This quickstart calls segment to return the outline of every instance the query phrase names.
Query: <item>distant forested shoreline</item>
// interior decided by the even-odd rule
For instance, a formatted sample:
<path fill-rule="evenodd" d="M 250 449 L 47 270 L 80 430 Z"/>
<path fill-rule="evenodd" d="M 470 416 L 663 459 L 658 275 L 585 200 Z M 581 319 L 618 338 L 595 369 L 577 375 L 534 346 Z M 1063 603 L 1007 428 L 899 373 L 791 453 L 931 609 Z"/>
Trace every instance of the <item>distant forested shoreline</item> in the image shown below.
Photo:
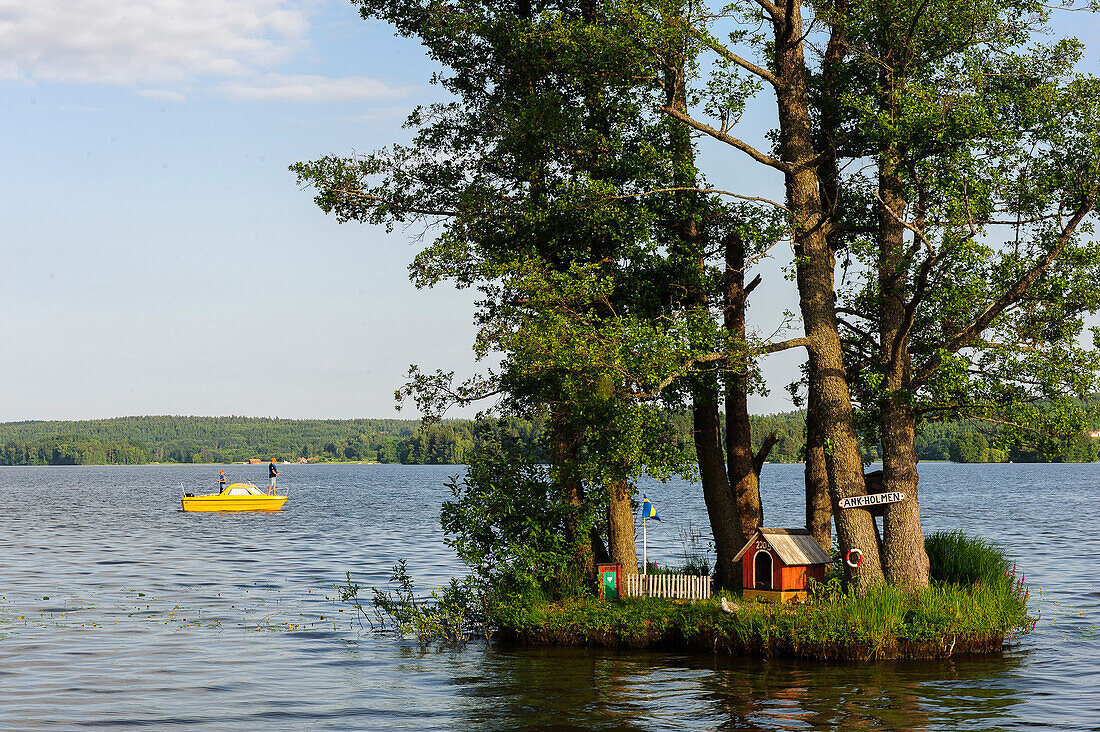
<path fill-rule="evenodd" d="M 506 436 L 538 448 L 542 443 L 544 422 L 511 417 L 481 420 L 446 420 L 425 426 L 418 420 L 380 419 L 317 420 L 237 417 L 143 416 L 79 421 L 33 421 L 0 423 L 0 465 L 86 465 L 168 463 L 236 463 L 252 459 L 321 462 L 345 461 L 414 464 L 462 464 L 486 438 Z M 917 450 L 921 460 L 951 460 L 957 462 L 1036 462 L 1041 456 L 1023 447 L 996 446 L 996 435 L 983 432 L 969 422 L 928 423 L 917 434 Z M 777 438 L 768 458 L 774 462 L 801 462 L 805 421 L 802 411 L 751 417 L 755 451 L 763 438 L 774 431 Z M 689 460 L 695 460 L 690 417 L 675 411 L 666 415 L 670 438 Z M 1098 459 L 1098 441 L 1084 434 L 1065 445 L 1054 462 L 1091 462 Z M 873 446 L 865 456 L 870 462 L 879 458 Z"/>
<path fill-rule="evenodd" d="M 518 439 L 538 442 L 538 425 L 524 420 L 502 419 L 479 425 L 472 420 L 448 420 L 425 427 L 419 420 L 377 419 L 319 420 L 237 417 L 143 416 L 95 420 L 14 422 L 0 424 L 0 465 L 142 464 L 147 463 L 238 463 L 254 459 L 288 461 L 337 461 L 424 464 L 461 464 L 479 442 L 479 429 L 501 429 Z"/>

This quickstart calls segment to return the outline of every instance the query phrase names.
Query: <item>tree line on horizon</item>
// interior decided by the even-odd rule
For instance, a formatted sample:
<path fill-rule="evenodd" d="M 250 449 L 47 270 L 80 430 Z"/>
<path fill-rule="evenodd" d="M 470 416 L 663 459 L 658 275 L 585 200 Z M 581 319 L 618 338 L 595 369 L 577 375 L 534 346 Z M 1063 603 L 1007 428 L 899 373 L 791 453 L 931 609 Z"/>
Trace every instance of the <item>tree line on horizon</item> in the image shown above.
<path fill-rule="evenodd" d="M 82 421 L 37 421 L 0 424 L 0 465 L 136 464 L 149 463 L 234 463 L 257 459 L 372 462 L 416 464 L 462 464 L 477 441 L 477 429 L 471 420 L 452 420 L 424 427 L 419 420 L 381 419 L 317 420 L 233 417 L 144 416 Z M 491 427 L 527 439 L 536 439 L 529 433 L 534 426 L 514 420 L 500 420 Z"/>
<path fill-rule="evenodd" d="M 370 462 L 404 464 L 464 464 L 489 436 L 512 439 L 539 452 L 545 438 L 545 420 L 528 420 L 515 417 L 477 420 L 456 419 L 424 424 L 419 420 L 378 419 L 306 420 L 231 417 L 215 418 L 201 417 L 154 416 L 75 421 L 31 421 L 0 424 L 0 465 L 132 465 L 152 463 L 242 463 L 254 458 L 295 461 L 301 457 L 313 462 Z M 1098 441 L 1083 434 L 1065 442 L 1057 454 L 1043 455 L 1023 445 L 1000 442 L 1001 434 L 978 431 L 972 423 L 928 423 L 919 430 L 916 447 L 921 460 L 948 460 L 956 462 L 1092 462 L 1098 459 Z M 804 462 L 805 413 L 799 411 L 750 417 L 757 451 L 764 435 L 776 435 L 768 460 L 774 463 Z M 664 414 L 674 448 L 690 462 L 696 459 L 690 414 L 681 411 Z M 881 459 L 876 445 L 863 456 L 868 463 Z"/>

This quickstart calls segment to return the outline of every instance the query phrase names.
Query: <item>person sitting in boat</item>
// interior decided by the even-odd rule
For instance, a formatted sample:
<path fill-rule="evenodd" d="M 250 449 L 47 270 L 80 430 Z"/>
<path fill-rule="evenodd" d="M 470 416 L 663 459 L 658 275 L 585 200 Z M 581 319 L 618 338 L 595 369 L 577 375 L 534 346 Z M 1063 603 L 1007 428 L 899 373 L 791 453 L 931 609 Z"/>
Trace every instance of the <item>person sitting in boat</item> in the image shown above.
<path fill-rule="evenodd" d="M 274 458 L 272 458 L 269 467 L 269 493 L 273 493 L 276 487 L 276 478 L 278 474 Z"/>
<path fill-rule="evenodd" d="M 219 493 L 224 492 L 227 482 L 225 471 L 221 470 L 218 482 L 219 484 Z"/>

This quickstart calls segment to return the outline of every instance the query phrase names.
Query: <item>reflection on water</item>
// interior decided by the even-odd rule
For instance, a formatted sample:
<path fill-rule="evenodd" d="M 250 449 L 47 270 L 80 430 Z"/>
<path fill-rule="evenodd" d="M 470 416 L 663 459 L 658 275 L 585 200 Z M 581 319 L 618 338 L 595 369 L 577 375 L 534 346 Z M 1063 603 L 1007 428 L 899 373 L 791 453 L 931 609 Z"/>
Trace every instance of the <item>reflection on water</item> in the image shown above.
<path fill-rule="evenodd" d="M 200 489 L 218 473 L 209 467 L 0 468 L 0 727 L 168 724 L 221 728 L 453 729 L 586 728 L 590 729 L 875 730 L 1100 729 L 1100 637 L 1097 571 L 1100 466 L 966 466 L 922 465 L 923 513 L 927 529 L 962 528 L 1011 547 L 1033 587 L 1033 600 L 1044 615 L 1037 632 L 1000 656 L 939 662 L 830 665 L 661 653 L 616 653 L 593 649 L 532 649 L 474 644 L 464 651 L 422 652 L 416 645 L 361 630 L 332 587 L 348 570 L 361 585 L 382 584 L 400 556 L 424 587 L 437 586 L 462 570 L 440 537 L 438 513 L 452 467 L 354 466 L 286 466 L 282 472 L 292 498 L 279 514 L 186 514 L 179 510 L 179 484 Z M 697 488 L 676 483 L 646 487 L 666 522 L 649 533 L 651 557 L 675 564 L 682 548 L 677 527 L 706 525 Z M 801 466 L 768 465 L 763 476 L 768 525 L 797 526 L 801 512 Z M 262 481 L 264 467 L 233 466 L 233 478 Z"/>

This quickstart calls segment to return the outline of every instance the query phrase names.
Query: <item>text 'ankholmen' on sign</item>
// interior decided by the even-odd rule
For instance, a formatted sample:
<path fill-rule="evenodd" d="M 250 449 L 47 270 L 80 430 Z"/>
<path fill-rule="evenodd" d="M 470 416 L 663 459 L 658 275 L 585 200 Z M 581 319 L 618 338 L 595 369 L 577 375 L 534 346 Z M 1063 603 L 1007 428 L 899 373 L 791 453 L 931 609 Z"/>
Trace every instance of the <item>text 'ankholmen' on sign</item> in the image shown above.
<path fill-rule="evenodd" d="M 841 499 L 838 503 L 839 508 L 844 509 L 858 507 L 867 507 L 896 502 L 900 502 L 906 498 L 905 492 L 886 492 L 864 495 L 854 496 Z"/>

